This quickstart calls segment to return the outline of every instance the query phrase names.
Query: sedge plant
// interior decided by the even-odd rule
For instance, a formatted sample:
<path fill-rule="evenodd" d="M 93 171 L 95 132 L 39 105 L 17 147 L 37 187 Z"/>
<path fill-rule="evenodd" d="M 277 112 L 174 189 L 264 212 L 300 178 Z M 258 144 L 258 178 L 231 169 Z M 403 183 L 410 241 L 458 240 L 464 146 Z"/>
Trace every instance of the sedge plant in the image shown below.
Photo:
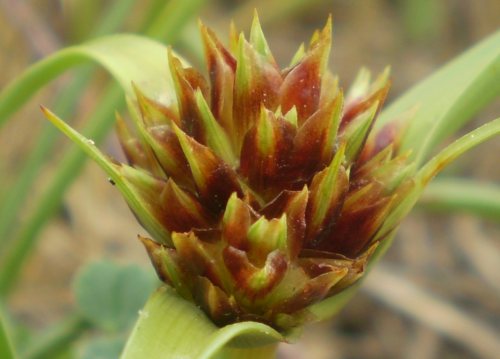
<path fill-rule="evenodd" d="M 433 147 L 499 94 L 500 33 L 494 35 L 384 109 L 385 100 L 390 87 L 390 70 L 373 77 L 367 69 L 361 69 L 353 84 L 344 91 L 336 76 L 328 70 L 332 27 L 331 20 L 313 35 L 308 46 L 301 45 L 286 68 L 278 67 L 256 15 L 248 37 L 231 26 L 228 44 L 224 45 L 210 29 L 199 23 L 208 77 L 168 49 L 148 39 L 123 35 L 100 39 L 79 48 L 65 50 L 69 57 L 91 56 L 106 64 L 126 88 L 129 121 L 117 114 L 116 129 L 128 163 L 121 163 L 102 154 L 92 140 L 80 134 L 47 108 L 41 107 L 47 118 L 101 166 L 150 236 L 139 236 L 163 285 L 150 297 L 127 343 L 121 358 L 199 358 L 274 357 L 278 341 L 294 341 L 305 324 L 330 317 L 349 300 L 362 278 L 389 246 L 399 225 L 417 201 L 424 188 L 448 164 L 475 145 L 500 134 L 500 118 L 468 133 L 428 160 Z M 137 53 L 139 47 L 150 56 L 135 57 L 129 52 Z M 447 95 L 439 102 L 435 97 L 447 89 Z M 113 66 L 116 58 L 122 63 L 118 70 Z"/>

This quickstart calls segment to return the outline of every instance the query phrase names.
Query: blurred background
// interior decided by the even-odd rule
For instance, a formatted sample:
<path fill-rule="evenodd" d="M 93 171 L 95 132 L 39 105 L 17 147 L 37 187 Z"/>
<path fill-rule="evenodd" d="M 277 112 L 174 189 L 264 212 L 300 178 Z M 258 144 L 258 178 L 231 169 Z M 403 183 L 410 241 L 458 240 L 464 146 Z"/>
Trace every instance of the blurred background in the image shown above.
<path fill-rule="evenodd" d="M 297 345 L 283 345 L 280 349 L 280 358 L 404 358 L 408 359 L 455 358 L 495 358 L 500 356 L 500 227 L 498 221 L 466 213 L 443 213 L 424 201 L 433 202 L 431 193 L 403 224 L 392 247 L 380 264 L 369 276 L 355 298 L 331 321 L 310 326 Z M 65 193 L 60 205 L 55 199 L 46 213 L 37 213 L 37 205 L 54 185 L 54 176 L 70 146 L 62 135 L 55 135 L 44 147 L 50 149 L 41 158 L 34 158 L 41 134 L 47 131 L 38 104 L 53 108 L 60 97 L 67 93 L 80 74 L 71 70 L 42 90 L 0 130 L 0 203 L 6 203 L 21 181 L 29 181 L 22 191 L 25 201 L 15 211 L 4 207 L 0 217 L 5 221 L 1 242 L 10 243 L 20 236 L 32 245 L 18 281 L 5 302 L 13 321 L 21 323 L 26 331 L 42 332 L 68 317 L 76 307 L 71 283 L 79 269 L 90 261 L 109 258 L 120 263 L 136 263 L 150 270 L 146 254 L 135 235 L 144 234 L 118 194 L 95 164 L 87 163 Z M 500 27 L 500 2 L 496 0 L 386 0 L 232 1 L 201 1 L 190 20 L 170 37 L 175 49 L 196 65 L 200 63 L 200 46 L 196 23 L 199 17 L 225 40 L 230 20 L 234 20 L 238 28 L 248 31 L 254 7 L 258 9 L 264 31 L 278 62 L 285 67 L 301 41 L 308 41 L 314 29 L 322 27 L 331 12 L 334 20 L 334 36 L 330 68 L 339 75 L 342 87 L 347 88 L 362 65 L 376 72 L 391 64 L 393 85 L 388 102 L 453 58 Z M 109 28 L 97 28 L 115 1 L 78 0 L 0 0 L 0 90 L 33 63 L 61 48 L 107 32 L 140 32 L 148 18 L 152 18 L 166 2 L 150 0 L 130 3 L 119 16 L 107 18 Z M 500 183 L 500 142 L 497 138 L 478 147 L 448 169 L 444 175 L 473 179 L 483 184 Z M 84 69 L 89 75 L 75 101 L 66 104 L 76 127 L 84 126 L 92 111 L 102 98 L 108 78 L 104 71 Z M 500 101 L 495 101 L 463 130 L 472 129 L 500 114 Z M 120 155 L 116 140 L 111 133 L 101 147 L 105 152 Z M 85 339 L 88 333 L 76 340 L 76 346 Z M 40 220 L 33 225 L 33 215 Z"/>

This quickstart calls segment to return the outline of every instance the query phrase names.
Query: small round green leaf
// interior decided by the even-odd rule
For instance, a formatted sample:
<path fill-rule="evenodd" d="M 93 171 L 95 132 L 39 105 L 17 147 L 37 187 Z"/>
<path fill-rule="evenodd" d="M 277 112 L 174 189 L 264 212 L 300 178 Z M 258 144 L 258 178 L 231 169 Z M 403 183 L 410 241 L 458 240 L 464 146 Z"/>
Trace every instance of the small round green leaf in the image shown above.
<path fill-rule="evenodd" d="M 109 332 L 117 332 L 125 330 L 135 321 L 140 310 L 155 286 L 156 281 L 153 273 L 135 265 L 121 265 L 108 261 L 102 261 L 87 264 L 77 276 L 74 285 L 74 289 L 77 305 L 83 317 L 97 327 Z"/>

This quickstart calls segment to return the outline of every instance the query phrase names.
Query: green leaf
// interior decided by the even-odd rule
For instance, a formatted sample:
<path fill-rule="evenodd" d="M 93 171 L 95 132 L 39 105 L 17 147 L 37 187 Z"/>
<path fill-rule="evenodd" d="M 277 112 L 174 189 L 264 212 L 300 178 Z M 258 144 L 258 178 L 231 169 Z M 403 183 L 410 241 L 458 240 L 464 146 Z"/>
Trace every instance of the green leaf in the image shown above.
<path fill-rule="evenodd" d="M 384 110 L 376 124 L 378 128 L 410 109 L 417 108 L 417 112 L 410 125 L 402 143 L 402 151 L 413 149 L 413 154 L 418 164 L 422 164 L 436 145 L 445 138 L 455 132 L 471 119 L 480 110 L 500 95 L 500 31 L 497 32 L 484 40 L 460 56 L 408 91 Z"/>
<path fill-rule="evenodd" d="M 0 126 L 5 122 L 7 118 L 34 94 L 38 89 L 70 67 L 87 61 L 96 61 L 111 72 L 130 95 L 132 91 L 131 80 L 137 78 L 137 83 L 145 85 L 143 90 L 151 97 L 167 102 L 171 100 L 168 96 L 173 87 L 169 73 L 166 67 L 166 60 L 165 47 L 161 44 L 152 40 L 133 35 L 113 35 L 89 42 L 85 44 L 67 48 L 34 65 L 5 89 L 0 95 Z M 27 236 L 15 244 L 2 265 L 0 273 L 0 294 L 4 295 L 9 291 L 16 278 L 25 255 L 29 250 L 34 238 L 30 232 L 22 231 Z M 45 213 L 49 213 L 44 207 L 42 213 L 37 220 L 26 227 L 31 231 L 38 231 L 39 223 L 45 222 Z M 105 101 L 114 104 L 121 95 L 119 91 L 112 91 Z M 96 124 L 96 132 L 102 135 L 109 126 L 109 121 Z M 75 171 L 72 167 L 70 172 L 64 172 L 60 178 L 64 182 Z M 52 196 L 47 200 L 48 206 L 53 206 L 54 202 Z M 78 162 L 72 157 L 72 161 L 66 164 L 71 167 Z M 57 193 L 61 191 L 59 184 L 55 189 Z"/>
<path fill-rule="evenodd" d="M 154 288 L 156 280 L 152 273 L 135 265 L 121 266 L 108 261 L 89 263 L 78 274 L 74 284 L 75 295 L 78 308 L 84 318 L 98 327 L 108 332 L 119 332 L 127 329 L 134 321 L 143 305 Z"/>
<path fill-rule="evenodd" d="M 162 44 L 147 38 L 129 34 L 121 34 L 107 36 L 79 45 L 66 48 L 45 59 L 34 65 L 3 90 L 0 96 L 0 126 L 6 121 L 8 117 L 30 98 L 34 93 L 47 83 L 71 67 L 91 61 L 96 62 L 108 70 L 125 90 L 128 94 L 133 95 L 132 80 L 139 86 L 146 96 L 169 105 L 175 99 L 172 80 L 167 64 L 167 58 L 165 48 Z"/>
<path fill-rule="evenodd" d="M 2 318 L 0 318 L 0 358 L 5 359 L 14 359 L 17 357 L 16 356 L 11 345 L 7 332 L 4 326 Z"/>
<path fill-rule="evenodd" d="M 425 191 L 417 204 L 419 208 L 429 211 L 446 212 L 444 213 L 457 212 L 469 213 L 496 221 L 500 221 L 500 187 L 497 185 L 485 183 L 475 180 L 455 178 L 439 178 L 431 183 Z"/>
<path fill-rule="evenodd" d="M 423 188 L 445 167 L 461 155 L 476 146 L 493 137 L 500 135 L 500 117 L 474 130 L 460 138 L 448 146 L 435 156 L 422 167 L 417 174 L 416 178 L 416 182 Z"/>
<path fill-rule="evenodd" d="M 193 358 L 203 359 L 218 358 L 274 358 L 276 342 L 287 340 L 282 335 L 269 326 L 255 322 L 243 322 L 230 325 L 220 328 L 216 327 L 210 320 L 198 307 L 182 298 L 170 287 L 162 286 L 151 296 L 136 324 L 123 353 L 121 359 L 149 358 L 154 359 Z"/>

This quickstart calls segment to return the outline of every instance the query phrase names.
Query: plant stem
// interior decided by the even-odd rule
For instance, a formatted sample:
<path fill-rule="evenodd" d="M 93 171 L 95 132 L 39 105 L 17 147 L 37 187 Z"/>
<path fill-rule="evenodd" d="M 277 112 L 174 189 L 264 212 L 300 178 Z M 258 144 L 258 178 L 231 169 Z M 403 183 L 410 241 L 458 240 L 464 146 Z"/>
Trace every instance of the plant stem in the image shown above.
<path fill-rule="evenodd" d="M 424 192 L 418 203 L 419 207 L 425 210 L 443 212 L 465 212 L 500 221 L 500 188 L 491 184 L 486 184 L 471 180 L 459 179 L 439 179 L 432 182 Z"/>
<path fill-rule="evenodd" d="M 0 318 L 0 357 L 3 359 L 15 359 L 16 357 L 15 353 L 14 352 L 5 328 L 3 322 L 2 318 Z"/>

